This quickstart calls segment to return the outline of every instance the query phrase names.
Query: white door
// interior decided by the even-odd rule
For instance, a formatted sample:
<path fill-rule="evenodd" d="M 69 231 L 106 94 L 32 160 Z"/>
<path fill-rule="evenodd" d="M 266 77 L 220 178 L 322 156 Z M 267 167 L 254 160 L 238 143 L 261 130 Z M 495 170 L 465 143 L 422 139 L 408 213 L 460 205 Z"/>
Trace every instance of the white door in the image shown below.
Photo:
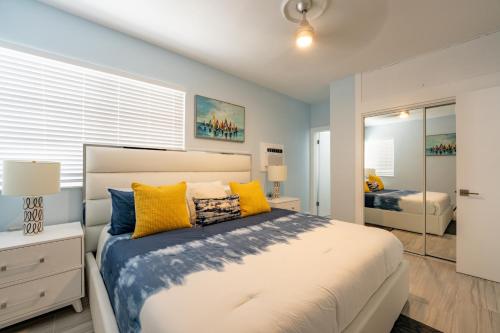
<path fill-rule="evenodd" d="M 330 131 L 324 131 L 319 133 L 318 162 L 318 196 L 317 194 L 319 204 L 318 209 L 318 216 L 327 216 L 331 215 L 330 208 L 331 203 L 330 194 L 330 185 L 331 187 L 330 178 Z"/>
<path fill-rule="evenodd" d="M 457 271 L 495 281 L 500 283 L 500 144 L 500 87 L 496 87 L 467 93 L 458 97 L 456 107 L 457 133 L 457 191 L 468 190 L 473 193 L 467 196 L 457 193 Z"/>

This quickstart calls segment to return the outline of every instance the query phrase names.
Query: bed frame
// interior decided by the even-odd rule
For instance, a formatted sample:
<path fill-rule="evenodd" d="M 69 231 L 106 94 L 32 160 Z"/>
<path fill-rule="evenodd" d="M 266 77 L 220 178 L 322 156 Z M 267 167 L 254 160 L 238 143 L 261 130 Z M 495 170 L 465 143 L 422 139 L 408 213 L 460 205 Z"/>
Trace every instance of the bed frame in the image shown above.
<path fill-rule="evenodd" d="M 364 217 L 365 223 L 367 223 L 418 233 L 424 233 L 424 214 L 417 214 L 373 208 L 364 207 Z M 451 222 L 453 213 L 451 204 L 439 215 L 433 215 L 427 214 L 425 230 L 426 233 L 441 236 L 443 236 L 450 222 Z"/>
<path fill-rule="evenodd" d="M 136 181 L 157 184 L 175 183 L 183 180 L 190 181 L 210 181 L 214 180 L 248 182 L 252 177 L 252 157 L 247 154 L 233 154 L 193 151 L 173 151 L 90 145 L 84 145 L 84 185 L 85 219 L 86 278 L 88 285 L 88 292 L 95 333 L 119 333 L 118 328 L 110 300 L 96 261 L 95 253 L 102 228 L 110 222 L 111 204 L 107 191 L 109 187 L 120 188 L 129 187 L 131 182 Z M 372 296 L 368 302 L 343 333 L 389 333 L 408 298 L 409 286 L 408 263 L 404 260 L 395 271 Z"/>

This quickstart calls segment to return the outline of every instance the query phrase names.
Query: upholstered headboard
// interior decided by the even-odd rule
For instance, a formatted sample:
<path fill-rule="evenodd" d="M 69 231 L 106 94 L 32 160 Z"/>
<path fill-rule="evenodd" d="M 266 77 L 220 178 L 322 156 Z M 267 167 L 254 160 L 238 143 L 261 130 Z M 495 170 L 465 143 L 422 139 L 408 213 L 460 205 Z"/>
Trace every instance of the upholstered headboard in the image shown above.
<path fill-rule="evenodd" d="M 170 184 L 185 180 L 190 182 L 221 180 L 225 183 L 230 181 L 247 182 L 251 180 L 251 154 L 234 154 L 194 151 L 176 151 L 108 146 L 84 145 L 84 192 L 85 214 L 85 246 L 86 252 L 96 250 L 99 235 L 104 225 L 110 222 L 111 214 L 111 202 L 107 188 L 127 188 L 135 181 L 155 185 Z"/>

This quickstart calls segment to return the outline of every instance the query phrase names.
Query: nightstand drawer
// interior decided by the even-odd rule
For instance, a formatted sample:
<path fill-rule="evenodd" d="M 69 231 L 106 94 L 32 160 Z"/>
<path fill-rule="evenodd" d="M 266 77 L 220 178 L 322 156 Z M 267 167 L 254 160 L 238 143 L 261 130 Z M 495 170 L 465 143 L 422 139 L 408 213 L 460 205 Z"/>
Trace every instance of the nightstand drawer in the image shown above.
<path fill-rule="evenodd" d="M 300 211 L 300 201 L 289 201 L 291 202 L 286 202 L 280 203 L 277 207 L 279 208 L 296 211 Z"/>
<path fill-rule="evenodd" d="M 82 293 L 82 274 L 81 269 L 74 270 L 44 278 L 0 289 L 0 328 L 3 321 L 9 321 L 18 316 L 22 316 L 36 311 L 48 306 L 51 306 L 66 301 L 78 298 Z"/>
<path fill-rule="evenodd" d="M 74 268 L 81 267 L 82 263 L 81 242 L 82 238 L 73 238 L 64 240 L 17 248 L 9 250 L 0 251 L 0 286 L 7 283 L 16 282 L 39 277 L 48 274 L 53 274 Z"/>

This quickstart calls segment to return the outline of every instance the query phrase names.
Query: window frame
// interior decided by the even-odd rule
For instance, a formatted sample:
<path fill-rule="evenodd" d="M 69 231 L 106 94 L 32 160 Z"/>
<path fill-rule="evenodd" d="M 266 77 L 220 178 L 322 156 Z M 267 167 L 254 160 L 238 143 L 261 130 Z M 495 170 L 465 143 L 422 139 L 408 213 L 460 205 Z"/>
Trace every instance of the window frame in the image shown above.
<path fill-rule="evenodd" d="M 114 67 L 109 66 L 106 64 L 97 64 L 78 59 L 60 55 L 41 50 L 30 48 L 4 41 L 0 41 L 0 48 L 6 49 L 16 52 L 24 53 L 29 56 L 41 57 L 51 61 L 61 62 L 65 65 L 69 65 L 81 67 L 92 71 L 96 71 L 105 74 L 117 76 L 136 81 L 158 86 L 169 89 L 176 90 L 184 94 L 184 111 L 182 115 L 182 147 L 178 149 L 153 147 L 146 145 L 142 146 L 117 144 L 118 145 L 102 144 L 89 142 L 89 143 L 82 142 L 82 171 L 81 184 L 69 183 L 61 183 L 61 189 L 68 189 L 83 188 L 85 180 L 85 161 L 84 150 L 86 145 L 101 146 L 126 147 L 142 149 L 150 149 L 170 151 L 186 151 L 187 135 L 187 119 L 188 97 L 190 94 L 186 86 L 169 82 L 135 73 L 130 72 Z M 2 189 L 2 185 L 0 181 L 0 194 Z"/>
<path fill-rule="evenodd" d="M 367 168 L 371 168 L 376 169 L 376 172 L 378 176 L 385 177 L 395 177 L 395 143 L 394 138 L 386 138 L 384 139 L 366 140 L 364 144 L 365 149 L 364 156 L 364 167 Z M 391 142 L 392 148 L 392 152 L 390 152 L 392 159 L 393 160 L 388 163 L 392 164 L 392 169 L 387 169 L 391 171 L 385 172 L 386 170 L 381 171 L 367 163 L 367 156 L 368 156 L 367 152 L 369 149 L 370 141 L 372 145 L 376 142 Z"/>

